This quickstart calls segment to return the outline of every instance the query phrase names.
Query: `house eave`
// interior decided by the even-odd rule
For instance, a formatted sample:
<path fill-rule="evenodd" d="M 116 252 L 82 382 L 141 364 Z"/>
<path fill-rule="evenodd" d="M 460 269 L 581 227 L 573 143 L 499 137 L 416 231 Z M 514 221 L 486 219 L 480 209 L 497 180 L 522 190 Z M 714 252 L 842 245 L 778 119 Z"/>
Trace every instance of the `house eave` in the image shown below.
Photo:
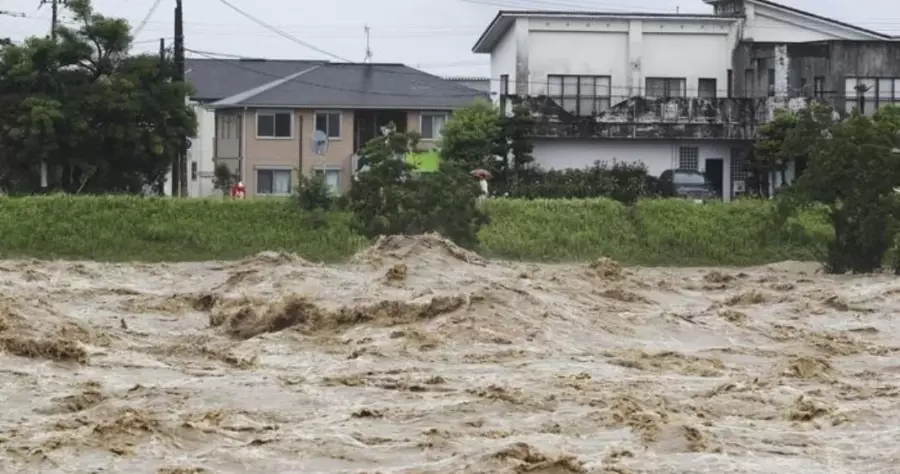
<path fill-rule="evenodd" d="M 226 104 L 210 106 L 214 109 L 242 109 L 246 108 L 251 109 L 293 109 L 316 110 L 394 110 L 417 111 L 448 110 L 457 110 L 465 107 L 464 105 L 454 106 L 449 106 L 445 104 L 433 105 L 424 105 L 395 107 L 391 107 L 364 105 L 342 105 L 286 104 L 276 105 L 268 104 L 243 103 L 234 105 Z M 472 97 L 475 100 L 482 97 Z"/>
<path fill-rule="evenodd" d="M 472 52 L 478 54 L 490 54 L 497 43 L 507 32 L 517 18 L 549 18 L 596 19 L 640 19 L 673 21 L 671 20 L 702 21 L 721 23 L 735 23 L 735 18 L 701 14 L 650 13 L 564 11 L 499 11 L 472 48 Z"/>
<path fill-rule="evenodd" d="M 783 14 L 791 15 L 814 21 L 827 26 L 853 32 L 858 34 L 861 33 L 877 40 L 888 40 L 897 39 L 890 35 L 854 25 L 837 20 L 787 6 L 766 0 L 749 0 L 750 2 L 763 7 L 774 10 Z"/>

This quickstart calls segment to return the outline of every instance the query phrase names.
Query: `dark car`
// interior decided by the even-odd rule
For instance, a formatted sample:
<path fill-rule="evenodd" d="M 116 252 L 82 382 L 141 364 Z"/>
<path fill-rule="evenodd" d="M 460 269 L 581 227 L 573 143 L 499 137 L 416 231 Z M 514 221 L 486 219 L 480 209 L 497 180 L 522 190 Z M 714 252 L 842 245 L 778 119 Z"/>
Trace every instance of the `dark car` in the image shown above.
<path fill-rule="evenodd" d="M 663 196 L 696 200 L 701 201 L 708 201 L 718 198 L 719 196 L 715 189 L 706 178 L 704 174 L 696 170 L 678 169 L 672 169 L 664 171 L 660 176 L 659 185 Z"/>

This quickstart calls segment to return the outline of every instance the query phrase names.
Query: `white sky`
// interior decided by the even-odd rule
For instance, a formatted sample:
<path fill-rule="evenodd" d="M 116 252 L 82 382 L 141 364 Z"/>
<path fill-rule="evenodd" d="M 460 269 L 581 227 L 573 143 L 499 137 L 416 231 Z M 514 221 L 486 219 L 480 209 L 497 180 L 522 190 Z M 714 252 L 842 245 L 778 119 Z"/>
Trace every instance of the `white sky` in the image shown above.
<path fill-rule="evenodd" d="M 371 48 L 376 62 L 402 62 L 441 75 L 489 76 L 489 57 L 471 53 L 471 46 L 499 9 L 590 10 L 659 12 L 711 12 L 711 7 L 697 0 L 470 0 L 228 0 L 237 7 L 301 40 L 341 57 L 356 61 L 363 61 L 365 50 L 364 25 L 371 27 Z M 221 0 L 185 0 L 186 47 L 197 50 L 251 57 L 334 59 L 289 40 L 254 23 L 223 4 Z M 780 0 L 780 3 L 894 35 L 900 35 L 900 0 Z M 39 0 L 0 0 L 0 10 L 26 14 L 25 18 L 0 15 L 0 36 L 20 40 L 28 36 L 45 34 L 50 24 L 50 7 L 38 8 Z M 138 35 L 136 48 L 145 51 L 157 51 L 159 37 L 172 38 L 174 0 L 164 0 Z M 136 27 L 150 10 L 155 0 L 93 0 L 95 8 L 103 15 L 126 18 Z"/>

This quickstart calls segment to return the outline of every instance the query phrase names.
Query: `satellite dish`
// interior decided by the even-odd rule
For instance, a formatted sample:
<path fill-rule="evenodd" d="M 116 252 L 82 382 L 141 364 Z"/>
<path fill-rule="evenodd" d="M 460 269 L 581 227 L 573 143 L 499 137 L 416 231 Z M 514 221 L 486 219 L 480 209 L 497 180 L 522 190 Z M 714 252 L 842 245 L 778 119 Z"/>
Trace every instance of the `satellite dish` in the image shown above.
<path fill-rule="evenodd" d="M 329 141 L 327 136 L 323 131 L 317 130 L 313 135 L 311 139 L 311 148 L 313 153 L 320 156 L 326 156 L 329 146 Z"/>

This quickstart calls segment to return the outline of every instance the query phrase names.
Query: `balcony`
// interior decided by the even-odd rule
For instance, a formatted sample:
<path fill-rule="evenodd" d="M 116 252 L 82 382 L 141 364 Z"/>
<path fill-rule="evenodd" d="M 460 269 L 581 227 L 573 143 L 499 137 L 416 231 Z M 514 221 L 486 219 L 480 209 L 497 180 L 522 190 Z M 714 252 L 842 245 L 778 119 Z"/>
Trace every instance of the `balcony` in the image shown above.
<path fill-rule="evenodd" d="M 755 138 L 759 124 L 769 121 L 777 108 L 797 109 L 803 105 L 793 98 L 789 101 L 769 97 L 761 98 L 659 98 L 636 97 L 625 98 L 608 109 L 593 116 L 578 116 L 565 111 L 552 99 L 545 97 L 532 97 L 522 100 L 517 100 L 530 108 L 536 120 L 533 136 L 543 138 L 614 139 L 661 139 L 751 140 Z"/>

